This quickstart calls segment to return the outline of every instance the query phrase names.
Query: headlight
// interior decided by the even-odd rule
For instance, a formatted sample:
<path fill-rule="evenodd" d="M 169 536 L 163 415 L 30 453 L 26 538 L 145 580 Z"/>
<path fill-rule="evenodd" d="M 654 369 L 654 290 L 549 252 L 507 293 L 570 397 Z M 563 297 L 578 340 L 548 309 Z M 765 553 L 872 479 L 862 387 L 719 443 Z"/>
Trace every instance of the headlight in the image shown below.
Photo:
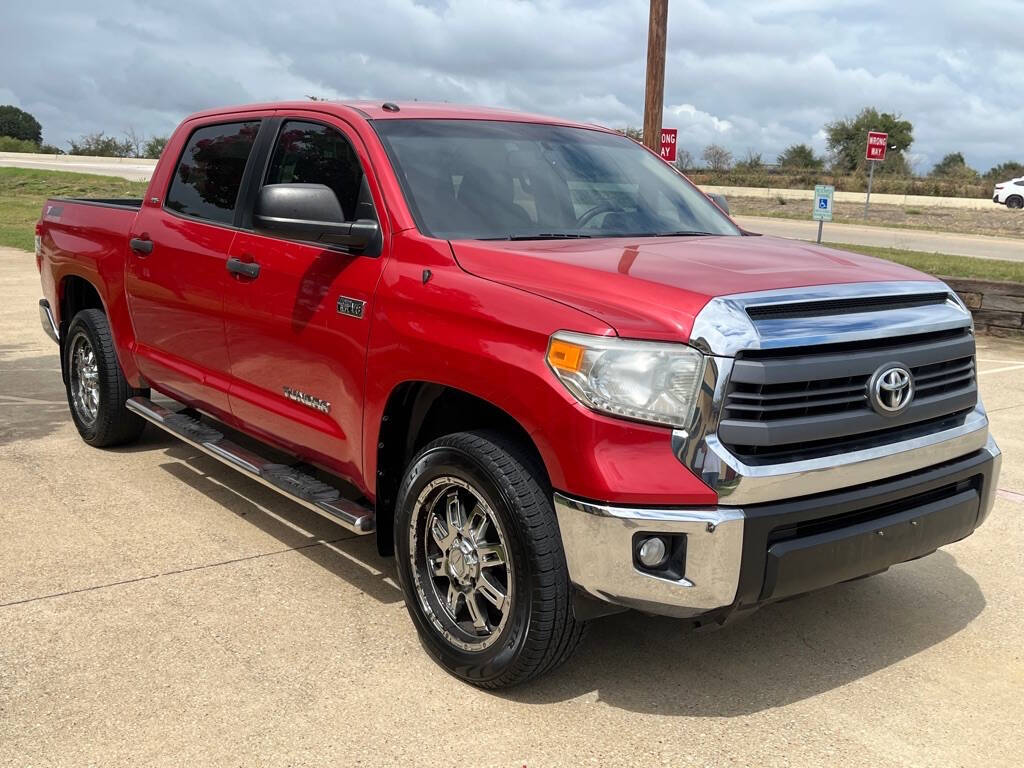
<path fill-rule="evenodd" d="M 635 420 L 679 427 L 687 426 L 695 404 L 704 368 L 704 358 L 698 351 L 683 344 L 636 341 L 566 332 L 558 332 L 550 340 L 547 357 L 549 366 L 571 393 L 583 404 L 595 410 Z"/>

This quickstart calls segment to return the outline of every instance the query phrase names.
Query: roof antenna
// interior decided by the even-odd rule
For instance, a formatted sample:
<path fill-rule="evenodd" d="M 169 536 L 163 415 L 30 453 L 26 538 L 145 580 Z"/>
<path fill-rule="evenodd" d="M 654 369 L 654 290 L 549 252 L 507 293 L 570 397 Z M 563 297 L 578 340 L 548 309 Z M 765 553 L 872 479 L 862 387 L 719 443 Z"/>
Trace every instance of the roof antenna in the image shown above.
<path fill-rule="evenodd" d="M 389 112 L 399 112 L 400 110 L 399 106 L 392 102 L 385 102 L 382 106 L 382 110 Z"/>

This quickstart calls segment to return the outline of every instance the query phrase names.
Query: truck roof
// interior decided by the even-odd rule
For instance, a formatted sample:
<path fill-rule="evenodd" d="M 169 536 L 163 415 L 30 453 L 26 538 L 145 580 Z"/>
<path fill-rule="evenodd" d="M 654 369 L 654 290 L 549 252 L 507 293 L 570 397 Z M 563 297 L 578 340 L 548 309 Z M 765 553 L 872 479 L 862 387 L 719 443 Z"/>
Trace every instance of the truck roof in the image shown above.
<path fill-rule="evenodd" d="M 353 111 L 367 120 L 381 120 L 419 118 L 424 119 L 468 119 L 525 122 L 579 127 L 607 131 L 608 129 L 601 126 L 558 118 L 506 109 L 467 105 L 410 101 L 391 102 L 366 100 L 348 101 L 295 100 L 232 106 L 205 110 L 189 115 L 188 119 L 275 109 L 292 109 L 313 110 L 351 117 Z M 390 109 L 391 105 L 398 106 L 398 111 Z M 389 110 L 384 108 L 385 104 L 389 104 Z"/>

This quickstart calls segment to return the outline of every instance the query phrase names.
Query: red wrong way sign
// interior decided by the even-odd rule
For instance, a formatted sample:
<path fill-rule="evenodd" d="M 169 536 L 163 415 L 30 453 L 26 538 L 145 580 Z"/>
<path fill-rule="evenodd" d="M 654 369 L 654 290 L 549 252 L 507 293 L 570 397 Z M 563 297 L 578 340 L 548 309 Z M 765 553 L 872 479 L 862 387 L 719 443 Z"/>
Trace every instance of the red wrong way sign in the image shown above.
<path fill-rule="evenodd" d="M 869 131 L 866 150 L 866 159 L 870 160 L 881 161 L 885 159 L 888 137 L 887 133 L 874 131 Z"/>
<path fill-rule="evenodd" d="M 677 157 L 677 152 L 676 148 L 677 142 L 677 129 L 671 128 L 663 128 L 661 132 L 660 151 L 662 159 L 670 163 L 675 162 Z"/>

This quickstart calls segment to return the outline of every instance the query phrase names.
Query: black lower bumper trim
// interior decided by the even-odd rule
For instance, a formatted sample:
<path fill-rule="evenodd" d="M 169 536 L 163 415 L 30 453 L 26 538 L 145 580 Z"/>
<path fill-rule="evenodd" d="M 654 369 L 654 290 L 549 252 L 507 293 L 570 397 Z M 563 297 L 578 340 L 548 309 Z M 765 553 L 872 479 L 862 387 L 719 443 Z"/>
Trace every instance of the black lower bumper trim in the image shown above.
<path fill-rule="evenodd" d="M 977 527 L 980 504 L 992 474 L 993 459 L 985 450 L 966 457 L 882 482 L 783 502 L 745 507 L 743 560 L 734 610 L 807 592 L 883 570 L 894 564 L 914 559 L 967 536 Z"/>

